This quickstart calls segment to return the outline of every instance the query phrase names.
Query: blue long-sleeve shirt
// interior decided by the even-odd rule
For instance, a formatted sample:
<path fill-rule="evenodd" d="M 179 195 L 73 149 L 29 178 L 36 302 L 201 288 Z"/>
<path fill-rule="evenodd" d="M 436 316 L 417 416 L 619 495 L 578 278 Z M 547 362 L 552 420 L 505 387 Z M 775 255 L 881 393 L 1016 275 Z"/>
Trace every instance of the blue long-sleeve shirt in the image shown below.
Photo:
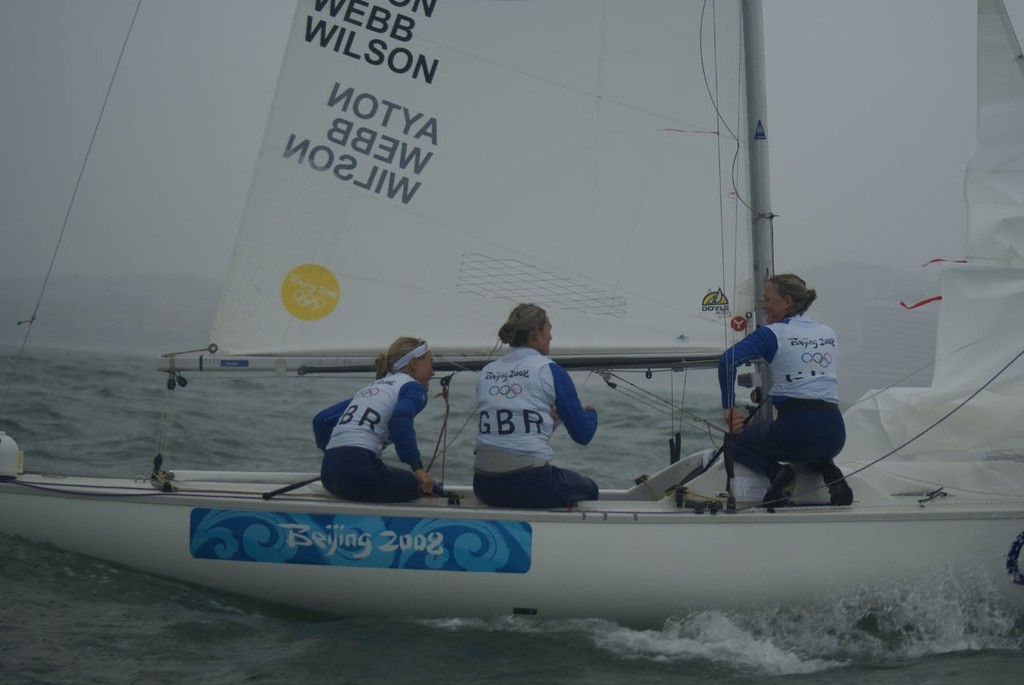
<path fill-rule="evenodd" d="M 736 376 L 736 369 L 741 365 L 754 359 L 760 358 L 771 364 L 778 351 L 778 340 L 775 334 L 767 327 L 761 327 L 725 351 L 720 358 L 718 369 L 718 375 L 721 393 L 722 408 L 732 408 L 735 403 L 734 389 Z"/>
<path fill-rule="evenodd" d="M 555 402 L 559 419 L 565 427 L 571 439 L 578 444 L 586 445 L 590 442 L 596 433 L 598 425 L 598 415 L 593 409 L 585 410 L 580 402 L 575 386 L 567 372 L 556 363 L 552 363 L 548 366 L 551 372 L 556 395 Z"/>

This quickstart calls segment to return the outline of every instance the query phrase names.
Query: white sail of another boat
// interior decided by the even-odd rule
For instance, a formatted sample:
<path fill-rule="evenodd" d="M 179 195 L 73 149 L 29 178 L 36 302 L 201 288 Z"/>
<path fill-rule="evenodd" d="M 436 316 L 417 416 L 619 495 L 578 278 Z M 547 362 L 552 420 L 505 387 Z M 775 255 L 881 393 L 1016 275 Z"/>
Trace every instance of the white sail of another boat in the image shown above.
<path fill-rule="evenodd" d="M 981 0 L 978 15 L 978 115 L 976 144 L 968 166 L 965 184 L 968 218 L 966 260 L 958 264 L 961 255 L 950 255 L 952 261 L 941 266 L 938 331 L 933 382 L 929 388 L 892 388 L 870 396 L 847 413 L 849 439 L 843 458 L 878 457 L 915 438 L 910 444 L 899 450 L 899 456 L 935 459 L 938 455 L 1024 453 L 1024 429 L 1019 398 L 1024 397 L 1024 360 L 1018 359 L 1024 349 L 1024 132 L 1024 65 L 1020 45 L 1001 1 Z"/>

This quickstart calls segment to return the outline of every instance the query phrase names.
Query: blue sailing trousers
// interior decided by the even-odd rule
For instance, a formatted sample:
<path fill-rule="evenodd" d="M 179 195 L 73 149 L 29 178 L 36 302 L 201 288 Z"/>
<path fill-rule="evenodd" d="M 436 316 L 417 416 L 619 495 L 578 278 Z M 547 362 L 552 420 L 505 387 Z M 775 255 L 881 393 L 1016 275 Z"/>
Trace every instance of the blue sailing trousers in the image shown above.
<path fill-rule="evenodd" d="M 736 436 L 734 456 L 735 461 L 767 476 L 771 466 L 778 462 L 801 463 L 828 462 L 838 455 L 844 446 L 846 437 L 845 425 L 841 413 L 837 411 L 797 410 L 785 413 L 769 424 L 755 424 L 747 427 Z"/>
<path fill-rule="evenodd" d="M 410 470 L 388 466 L 373 452 L 362 447 L 342 446 L 326 450 L 322 463 L 321 481 L 325 489 L 343 499 L 362 502 L 403 502 L 412 500 L 421 496 L 418 489 L 419 482 Z"/>
<path fill-rule="evenodd" d="M 567 469 L 561 469 L 550 464 L 527 470 L 498 475 L 475 473 L 473 483 L 473 491 L 480 500 L 491 506 L 513 508 L 542 509 L 565 508 L 571 501 L 598 500 L 598 486 L 591 478 Z"/>

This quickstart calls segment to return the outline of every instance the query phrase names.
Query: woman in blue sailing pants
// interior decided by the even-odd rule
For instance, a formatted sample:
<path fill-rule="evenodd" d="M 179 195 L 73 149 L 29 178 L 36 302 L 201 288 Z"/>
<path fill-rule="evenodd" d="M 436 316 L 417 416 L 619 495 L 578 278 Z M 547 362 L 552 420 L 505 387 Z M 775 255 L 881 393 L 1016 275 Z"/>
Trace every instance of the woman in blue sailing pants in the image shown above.
<path fill-rule="evenodd" d="M 598 499 L 598 486 L 591 478 L 550 464 L 553 454 L 549 443 L 553 430 L 562 424 L 576 443 L 587 445 L 595 434 L 598 422 L 596 410 L 590 406 L 581 406 L 574 384 L 566 371 L 550 359 L 551 325 L 544 309 L 532 304 L 520 304 L 513 309 L 497 336 L 512 349 L 500 359 L 490 363 L 480 371 L 477 386 L 478 434 L 476 443 L 473 488 L 478 499 L 491 506 L 538 509 L 566 507 L 577 501 Z"/>
<path fill-rule="evenodd" d="M 324 451 L 321 472 L 322 485 L 330 492 L 344 499 L 367 502 L 403 502 L 425 495 L 440 494 L 440 488 L 422 466 L 414 428 L 414 418 L 426 405 L 430 379 L 433 375 L 432 353 L 424 340 L 402 336 L 393 342 L 387 352 L 376 357 L 377 380 L 359 391 L 351 398 L 323 410 L 313 418 L 313 430 L 317 446 Z M 400 460 L 409 466 L 409 471 L 386 465 L 381 458 L 381 452 L 392 441 Z"/>
<path fill-rule="evenodd" d="M 727 350 L 719 360 L 719 379 L 724 417 L 731 431 L 737 432 L 734 456 L 736 461 L 769 477 L 771 484 L 763 500 L 773 506 L 787 505 L 795 477 L 794 467 L 780 463 L 810 464 L 822 473 L 833 505 L 850 505 L 854 495 L 833 460 L 843 448 L 846 436 L 844 421 L 838 407 L 837 377 L 838 351 L 834 330 L 805 316 L 817 293 L 795 274 L 779 274 L 767 280 L 759 304 L 765 315 L 766 324 Z M 743 415 L 735 409 L 734 386 L 737 365 L 759 357 L 770 364 L 772 383 L 769 394 L 777 414 L 774 422 L 743 427 Z"/>

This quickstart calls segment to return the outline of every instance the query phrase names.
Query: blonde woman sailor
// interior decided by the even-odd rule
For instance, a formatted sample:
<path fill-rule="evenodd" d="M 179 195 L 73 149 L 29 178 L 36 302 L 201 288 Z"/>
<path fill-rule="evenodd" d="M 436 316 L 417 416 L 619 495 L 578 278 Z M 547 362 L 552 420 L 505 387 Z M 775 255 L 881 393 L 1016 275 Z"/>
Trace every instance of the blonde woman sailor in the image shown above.
<path fill-rule="evenodd" d="M 393 342 L 386 353 L 380 354 L 375 360 L 377 380 L 358 391 L 353 397 L 320 411 L 313 419 L 313 430 L 317 446 L 324 451 L 320 478 L 325 489 L 343 499 L 366 502 L 404 502 L 421 496 L 441 494 L 441 488 L 423 468 L 414 428 L 414 417 L 427 405 L 429 382 L 433 374 L 433 354 L 425 341 L 410 337 L 400 337 Z M 410 468 L 406 470 L 386 465 L 381 457 L 382 451 L 390 443 L 394 443 L 399 459 Z"/>
<path fill-rule="evenodd" d="M 821 473 L 829 491 L 831 505 L 850 505 L 853 500 L 853 493 L 833 459 L 844 447 L 846 436 L 844 421 L 839 409 L 837 384 L 838 350 L 835 333 L 830 327 L 805 315 L 818 295 L 796 274 L 779 274 L 767 279 L 759 305 L 765 314 L 765 324 L 721 355 L 718 371 L 724 417 L 731 430 L 738 433 L 735 443 L 735 460 L 769 477 L 770 487 L 763 500 L 767 505 L 782 506 L 788 503 L 796 475 L 791 463 L 807 464 Z M 743 415 L 735 408 L 734 387 L 737 366 L 759 357 L 770 364 L 772 383 L 769 394 L 778 417 L 772 422 L 743 428 Z"/>
<path fill-rule="evenodd" d="M 564 425 L 570 437 L 578 444 L 587 445 L 596 433 L 598 418 L 594 407 L 581 405 L 573 382 L 565 370 L 550 359 L 551 325 L 544 309 L 534 304 L 520 304 L 513 309 L 498 335 L 501 342 L 508 344 L 513 348 L 501 358 L 486 365 L 478 376 L 477 391 L 478 432 L 476 444 L 473 487 L 477 498 L 491 506 L 536 509 L 565 507 L 576 501 L 598 499 L 598 486 L 590 477 L 551 465 L 553 453 L 549 443 L 553 431 L 559 425 Z"/>

